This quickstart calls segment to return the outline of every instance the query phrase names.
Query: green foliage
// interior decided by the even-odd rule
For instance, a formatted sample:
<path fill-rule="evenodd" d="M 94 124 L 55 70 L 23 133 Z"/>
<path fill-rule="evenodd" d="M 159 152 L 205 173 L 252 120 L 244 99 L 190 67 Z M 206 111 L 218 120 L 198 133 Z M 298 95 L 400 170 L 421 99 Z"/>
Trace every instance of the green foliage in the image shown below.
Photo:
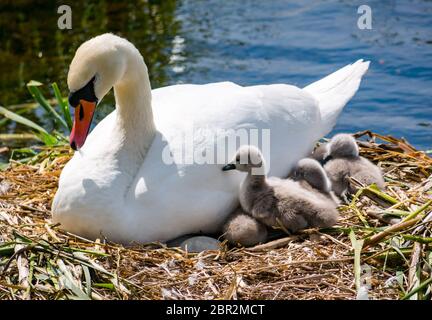
<path fill-rule="evenodd" d="M 55 99 L 46 99 L 40 89 L 43 84 L 33 80 L 26 85 L 37 106 L 41 106 L 44 111 L 47 118 L 52 119 L 64 132 L 70 132 L 72 125 L 72 121 L 68 104 L 66 99 L 62 97 L 60 90 L 56 82 L 51 85 L 54 93 Z M 22 115 L 23 111 L 22 109 L 12 111 L 4 107 L 0 106 L 0 114 L 6 118 L 0 120 L 2 125 L 8 121 L 12 121 L 28 128 L 31 134 L 45 145 L 49 147 L 67 144 L 68 137 L 54 129 L 50 132 L 45 128 L 37 123 L 27 118 Z M 18 149 L 13 149 L 10 158 L 24 162 L 28 159 L 33 159 L 37 152 L 31 148 L 20 148 Z M 56 101 L 60 112 L 57 112 L 55 107 L 49 101 Z"/>
<path fill-rule="evenodd" d="M 51 105 L 45 98 L 41 92 L 38 87 L 42 85 L 42 83 L 32 80 L 28 83 L 27 82 L 27 87 L 29 91 L 34 99 L 47 113 L 47 114 L 60 124 L 66 129 L 70 129 L 65 119 L 61 117 Z M 60 99 L 60 104 L 64 104 L 63 99 Z M 62 115 L 65 116 L 65 114 Z"/>
<path fill-rule="evenodd" d="M 61 94 L 57 84 L 55 81 L 52 85 L 53 90 L 58 103 L 62 111 L 63 117 L 67 124 L 68 131 L 72 130 L 72 125 L 73 123 L 70 114 L 69 106 L 67 100 L 64 99 Z"/>

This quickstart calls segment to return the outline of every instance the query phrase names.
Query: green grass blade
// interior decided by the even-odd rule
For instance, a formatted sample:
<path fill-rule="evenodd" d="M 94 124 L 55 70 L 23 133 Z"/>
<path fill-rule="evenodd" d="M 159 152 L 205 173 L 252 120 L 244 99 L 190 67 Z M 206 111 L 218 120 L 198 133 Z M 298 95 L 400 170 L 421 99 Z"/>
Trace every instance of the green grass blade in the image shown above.
<path fill-rule="evenodd" d="M 18 123 L 28 127 L 37 131 L 39 131 L 35 135 L 35 137 L 42 141 L 45 145 L 50 146 L 56 145 L 58 143 L 58 139 L 53 135 L 48 133 L 45 129 L 34 122 L 28 119 L 1 106 L 0 107 L 0 114 L 4 115 L 7 118 Z"/>
<path fill-rule="evenodd" d="M 15 113 L 6 109 L 6 108 L 0 106 L 0 114 L 4 115 L 7 118 L 11 120 L 38 131 L 35 136 L 40 140 L 44 142 L 47 145 L 53 145 L 57 143 L 58 142 L 57 138 L 50 134 L 42 127 L 38 125 L 34 122 Z"/>
<path fill-rule="evenodd" d="M 402 300 L 406 300 L 408 299 L 415 294 L 420 291 L 426 288 L 427 288 L 428 285 L 432 283 L 432 277 L 431 277 L 412 290 L 403 297 Z"/>
<path fill-rule="evenodd" d="M 364 189 L 372 193 L 382 199 L 394 205 L 395 204 L 399 203 L 399 201 L 384 192 L 383 192 L 374 184 L 373 184 L 369 186 Z"/>
<path fill-rule="evenodd" d="M 64 127 L 64 128 L 69 129 L 67 124 L 66 122 L 55 110 L 45 98 L 41 92 L 38 87 L 43 84 L 32 80 L 27 85 L 27 87 L 32 96 L 37 103 L 44 108 L 47 113 L 49 114 Z"/>
<path fill-rule="evenodd" d="M 109 289 L 114 291 L 115 289 L 115 288 L 114 284 L 110 283 L 95 283 L 94 286 L 97 287 L 102 288 Z"/>
<path fill-rule="evenodd" d="M 45 134 L 49 135 L 49 133 L 42 127 L 38 125 L 32 121 L 21 116 L 15 113 L 10 111 L 5 108 L 0 106 L 0 114 L 4 114 L 3 115 L 11 120 L 31 128 Z"/>
<path fill-rule="evenodd" d="M 10 119 L 5 117 L 5 118 L 0 120 L 0 127 L 2 127 L 6 125 L 7 125 L 10 120 Z M 27 109 L 23 108 L 22 109 L 18 109 L 15 113 L 19 115 L 20 115 L 28 111 Z"/>
<path fill-rule="evenodd" d="M 37 153 L 33 149 L 29 148 L 21 148 L 19 149 L 13 149 L 10 158 L 13 159 L 18 159 L 26 157 L 31 157 L 36 155 Z"/>
<path fill-rule="evenodd" d="M 57 144 L 58 143 L 58 139 L 54 136 L 50 134 L 41 133 L 37 133 L 36 135 L 38 139 L 39 139 L 47 146 L 53 146 Z"/>
<path fill-rule="evenodd" d="M 423 244 L 427 244 L 432 243 L 432 237 L 424 237 L 407 234 L 402 234 L 402 236 L 404 239 L 413 241 L 418 242 Z"/>
<path fill-rule="evenodd" d="M 63 114 L 63 118 L 65 119 L 69 129 L 71 131 L 73 123 L 72 120 L 70 113 L 68 102 L 63 99 L 63 98 L 56 82 L 52 83 L 52 85 L 54 92 L 55 96 L 61 109 Z"/>
<path fill-rule="evenodd" d="M 14 253 L 15 243 L 16 242 L 8 242 L 3 244 L 1 244 L 0 247 L 0 257 L 5 256 L 10 256 Z"/>
<path fill-rule="evenodd" d="M 402 210 L 394 209 L 389 209 L 381 212 L 381 213 L 383 216 L 384 217 L 405 217 L 409 215 L 410 213 L 410 212 Z"/>
<path fill-rule="evenodd" d="M 413 212 L 411 213 L 403 219 L 403 221 L 407 221 L 415 218 L 420 214 L 426 210 L 432 203 L 432 200 L 429 200 L 428 202 Z"/>

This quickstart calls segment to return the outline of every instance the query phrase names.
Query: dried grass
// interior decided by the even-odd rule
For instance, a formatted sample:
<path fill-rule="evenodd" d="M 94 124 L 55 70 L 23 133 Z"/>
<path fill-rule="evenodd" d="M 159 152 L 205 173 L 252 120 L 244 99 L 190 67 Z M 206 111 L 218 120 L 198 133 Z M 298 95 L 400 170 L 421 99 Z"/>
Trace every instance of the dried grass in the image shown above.
<path fill-rule="evenodd" d="M 104 240 L 90 241 L 65 232 L 50 222 L 50 204 L 55 193 L 60 171 L 71 155 L 66 148 L 44 150 L 26 164 L 14 163 L 4 171 L 0 171 L 0 299 L 246 299 L 355 299 L 365 282 L 371 299 L 431 298 L 431 275 L 432 161 L 425 153 L 417 151 L 405 141 L 368 132 L 355 134 L 357 138 L 369 136 L 369 141 L 359 140 L 362 155 L 377 163 L 383 169 L 388 185 L 386 192 L 382 193 L 369 186 L 362 188 L 350 203 L 340 207 L 342 218 L 336 227 L 324 230 L 307 230 L 299 234 L 252 248 L 228 248 L 225 244 L 220 251 L 209 251 L 193 254 L 157 243 L 126 247 Z M 361 274 L 366 264 L 371 271 L 370 276 Z M 355 263 L 353 245 L 360 249 Z"/>

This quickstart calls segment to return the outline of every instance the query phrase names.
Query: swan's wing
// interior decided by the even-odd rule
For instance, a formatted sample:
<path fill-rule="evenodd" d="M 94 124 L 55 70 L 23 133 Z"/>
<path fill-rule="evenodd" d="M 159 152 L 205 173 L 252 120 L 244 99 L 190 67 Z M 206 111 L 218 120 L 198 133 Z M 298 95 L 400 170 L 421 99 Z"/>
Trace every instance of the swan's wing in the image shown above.
<path fill-rule="evenodd" d="M 310 152 L 316 139 L 319 139 L 321 119 L 317 102 L 311 95 L 296 87 L 282 84 L 242 87 L 229 82 L 223 82 L 204 85 L 177 85 L 153 90 L 153 106 L 155 122 L 158 129 L 170 143 L 173 152 L 177 152 L 177 147 L 183 147 L 178 141 L 187 132 L 192 132 L 194 137 L 193 147 L 204 149 L 214 142 L 207 138 L 211 135 L 217 136 L 222 132 L 229 130 L 242 134 L 241 130 L 258 129 L 259 139 L 266 139 L 269 135 L 270 145 L 270 150 L 262 150 L 269 166 L 271 175 L 284 176 L 288 174 L 287 169 L 291 167 L 291 161 L 296 161 Z M 236 150 L 228 150 L 227 161 L 231 160 Z M 257 144 L 252 141 L 247 141 L 239 144 Z M 262 143 L 257 146 L 262 147 Z"/>
<path fill-rule="evenodd" d="M 332 129 L 336 123 L 338 117 L 344 107 L 357 91 L 360 85 L 363 76 L 367 71 L 369 67 L 369 61 L 365 62 L 361 59 L 354 63 L 346 66 L 323 78 L 305 87 L 304 90 L 314 96 L 319 102 L 319 107 L 321 111 L 322 121 L 323 122 L 321 135 L 327 135 Z"/>
<path fill-rule="evenodd" d="M 268 122 L 275 117 L 282 117 L 282 120 L 308 123 L 312 120 L 316 121 L 318 106 L 317 101 L 308 93 L 294 86 L 282 84 L 264 85 L 243 87 L 231 82 L 222 82 L 203 85 L 175 85 L 152 90 L 155 121 L 158 127 L 163 127 L 180 121 L 187 124 L 193 123 L 202 127 L 208 125 L 224 128 L 230 128 L 259 121 Z"/>

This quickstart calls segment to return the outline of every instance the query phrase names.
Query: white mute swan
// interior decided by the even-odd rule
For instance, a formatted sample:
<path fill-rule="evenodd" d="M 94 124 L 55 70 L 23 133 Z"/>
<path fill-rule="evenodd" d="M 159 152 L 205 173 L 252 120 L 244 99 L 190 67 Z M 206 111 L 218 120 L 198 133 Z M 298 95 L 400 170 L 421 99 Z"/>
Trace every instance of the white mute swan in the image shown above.
<path fill-rule="evenodd" d="M 127 40 L 111 34 L 104 34 L 87 41 L 79 47 L 71 63 L 68 75 L 69 101 L 75 109 L 74 126 L 70 136 L 71 146 L 78 150 L 62 171 L 59 182 L 59 187 L 52 204 L 53 222 L 60 222 L 63 229 L 90 238 L 105 236 L 110 240 L 125 243 L 169 240 L 184 234 L 203 232 L 216 232 L 238 204 L 238 187 L 245 175 L 239 172 L 229 175 L 221 171 L 223 164 L 202 164 L 198 161 L 180 161 L 176 156 L 183 147 L 183 140 L 179 138 L 192 126 L 203 128 L 216 135 L 217 139 L 208 139 L 206 135 L 195 132 L 192 143 L 195 152 L 202 153 L 218 141 L 220 130 L 237 129 L 270 129 L 271 138 L 269 155 L 270 175 L 284 176 L 299 159 L 310 153 L 315 142 L 332 129 L 340 112 L 357 90 L 369 63 L 360 60 L 303 89 L 283 84 L 242 87 L 230 82 L 213 83 L 204 85 L 177 85 L 151 90 L 147 68 L 139 51 Z M 116 110 L 101 121 L 87 137 L 91 121 L 97 104 L 113 86 L 116 100 Z M 167 153 L 175 155 L 172 164 L 163 160 Z M 232 158 L 236 148 L 227 155 Z"/>

